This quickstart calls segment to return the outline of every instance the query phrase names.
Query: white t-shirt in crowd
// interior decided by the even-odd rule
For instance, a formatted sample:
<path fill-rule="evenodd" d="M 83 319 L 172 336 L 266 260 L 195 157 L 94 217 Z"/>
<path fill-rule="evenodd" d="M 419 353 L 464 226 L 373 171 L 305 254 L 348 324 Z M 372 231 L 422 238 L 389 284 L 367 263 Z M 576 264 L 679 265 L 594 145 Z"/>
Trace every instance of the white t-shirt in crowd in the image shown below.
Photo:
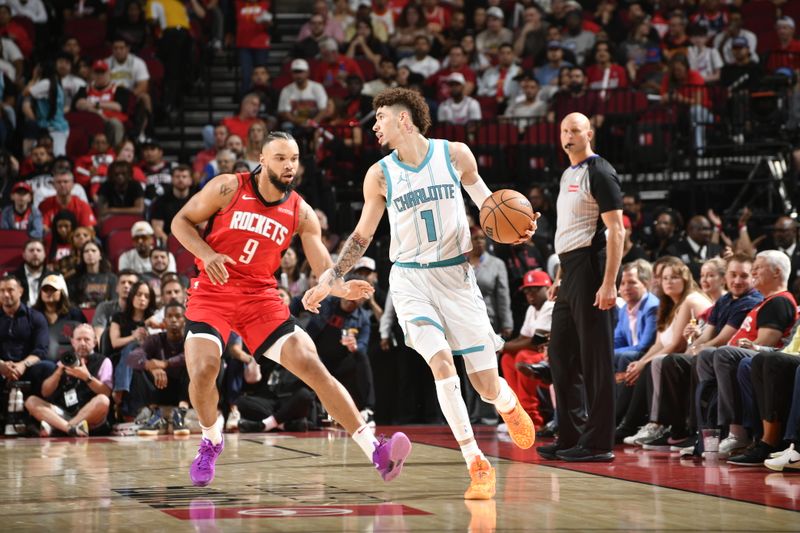
<path fill-rule="evenodd" d="M 305 89 L 299 89 L 296 83 L 292 83 L 283 88 L 280 94 L 278 106 L 278 112 L 297 113 L 305 113 L 308 118 L 312 118 L 321 110 L 325 109 L 328 101 L 328 97 L 324 87 L 319 83 L 308 79 Z"/>
<path fill-rule="evenodd" d="M 531 305 L 528 307 L 523 324 L 520 330 L 520 335 L 532 338 L 537 330 L 541 330 L 547 332 L 551 331 L 552 315 L 555 302 L 549 300 L 544 302 L 541 308 L 537 309 Z"/>
<path fill-rule="evenodd" d="M 129 53 L 125 61 L 121 63 L 116 60 L 113 55 L 106 59 L 110 69 L 112 81 L 118 85 L 132 91 L 138 82 L 150 80 L 149 71 L 145 62 L 140 58 L 133 54 Z"/>
<path fill-rule="evenodd" d="M 433 75 L 441 69 L 441 63 L 436 59 L 428 55 L 420 61 L 414 56 L 409 56 L 404 58 L 398 63 L 398 67 L 406 67 L 413 72 L 421 75 L 427 78 L 428 77 Z"/>
<path fill-rule="evenodd" d="M 456 103 L 451 97 L 444 101 L 438 108 L 438 121 L 451 123 L 461 125 L 471 121 L 479 121 L 482 117 L 480 105 L 474 98 L 468 96 L 463 98 L 461 102 Z"/>
<path fill-rule="evenodd" d="M 705 79 L 712 75 L 714 71 L 722 68 L 723 62 L 721 55 L 716 49 L 705 47 L 701 50 L 694 46 L 689 46 L 688 51 L 687 58 L 691 69 L 698 71 Z"/>

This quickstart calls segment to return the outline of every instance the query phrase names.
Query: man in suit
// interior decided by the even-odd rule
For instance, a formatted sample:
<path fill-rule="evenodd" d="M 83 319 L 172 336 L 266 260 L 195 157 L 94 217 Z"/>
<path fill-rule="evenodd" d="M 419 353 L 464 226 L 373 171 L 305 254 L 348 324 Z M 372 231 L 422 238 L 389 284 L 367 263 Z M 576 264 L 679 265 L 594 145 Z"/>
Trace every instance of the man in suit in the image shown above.
<path fill-rule="evenodd" d="M 32 238 L 26 242 L 23 251 L 23 264 L 12 273 L 21 283 L 23 291 L 22 300 L 26 305 L 31 306 L 35 304 L 38 297 L 41 282 L 46 275 L 53 273 L 47 270 L 45 265 L 46 255 L 44 244 L 41 239 Z"/>
<path fill-rule="evenodd" d="M 774 249 L 781 251 L 789 257 L 791 264 L 791 268 L 789 273 L 788 288 L 792 290 L 795 280 L 800 272 L 800 247 L 797 242 L 798 238 L 798 226 L 795 220 L 787 216 L 781 216 L 775 222 L 772 229 L 771 238 L 764 241 L 760 247 L 760 251 Z"/>
<path fill-rule="evenodd" d="M 624 302 L 618 309 L 618 318 L 614 333 L 614 365 L 615 373 L 625 372 L 629 363 L 642 357 L 656 340 L 656 327 L 659 298 L 647 290 L 652 278 L 652 268 L 648 262 L 640 259 L 623 265 L 619 293 Z M 616 416 L 618 423 L 626 411 L 634 389 L 621 383 L 617 385 Z"/>
<path fill-rule="evenodd" d="M 720 255 L 723 248 L 718 244 L 710 241 L 714 230 L 711 223 L 705 216 L 697 215 L 689 220 L 686 230 L 686 236 L 667 248 L 667 255 L 678 257 L 689 267 L 695 280 L 699 282 L 700 271 L 703 263 L 707 260 Z"/>

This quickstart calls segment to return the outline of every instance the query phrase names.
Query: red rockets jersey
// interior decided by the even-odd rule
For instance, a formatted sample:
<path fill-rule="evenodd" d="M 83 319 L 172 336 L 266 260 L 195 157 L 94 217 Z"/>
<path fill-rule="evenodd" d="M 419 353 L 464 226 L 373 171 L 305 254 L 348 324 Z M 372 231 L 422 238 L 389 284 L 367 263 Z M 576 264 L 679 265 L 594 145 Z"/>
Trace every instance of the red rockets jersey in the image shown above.
<path fill-rule="evenodd" d="M 289 246 L 298 224 L 301 197 L 294 191 L 289 192 L 282 200 L 270 203 L 265 201 L 257 189 L 255 178 L 248 173 L 238 173 L 238 188 L 231 203 L 210 220 L 204 239 L 215 252 L 227 255 L 236 261 L 235 265 L 225 263 L 230 277 L 224 288 L 240 287 L 250 289 L 275 288 L 277 284 L 274 273 L 279 267 L 282 254 Z M 196 265 L 200 272 L 199 280 L 211 284 L 200 260 L 196 258 Z"/>

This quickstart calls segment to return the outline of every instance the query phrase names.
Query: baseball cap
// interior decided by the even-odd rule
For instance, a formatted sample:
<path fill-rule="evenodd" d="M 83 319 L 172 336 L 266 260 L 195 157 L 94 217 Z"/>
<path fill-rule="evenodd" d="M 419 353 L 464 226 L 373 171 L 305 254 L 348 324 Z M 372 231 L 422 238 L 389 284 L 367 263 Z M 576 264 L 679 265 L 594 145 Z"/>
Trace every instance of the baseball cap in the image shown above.
<path fill-rule="evenodd" d="M 563 46 L 560 40 L 549 40 L 547 44 L 547 48 L 550 49 L 563 49 Z"/>
<path fill-rule="evenodd" d="M 504 14 L 501 8 L 497 6 L 493 6 L 489 8 L 488 8 L 486 12 L 487 17 L 494 17 L 499 19 L 502 20 L 504 19 Z"/>
<path fill-rule="evenodd" d="M 154 231 L 152 227 L 148 222 L 144 221 L 138 221 L 133 225 L 131 229 L 131 233 L 132 237 L 146 236 L 150 236 L 154 235 Z"/>
<path fill-rule="evenodd" d="M 11 192 L 16 192 L 21 190 L 32 194 L 32 189 L 31 185 L 26 182 L 22 181 L 24 182 L 19 182 L 14 185 Z"/>
<path fill-rule="evenodd" d="M 49 286 L 57 290 L 61 290 L 64 294 L 68 296 L 68 289 L 66 283 L 64 279 L 61 275 L 55 274 L 51 274 L 42 279 L 41 287 Z"/>
<path fill-rule="evenodd" d="M 785 15 L 781 17 L 776 21 L 776 26 L 783 25 L 790 26 L 793 30 L 795 27 L 795 22 L 793 18 L 789 16 Z"/>
<path fill-rule="evenodd" d="M 458 72 L 454 72 L 445 78 L 445 82 L 449 84 L 450 83 L 456 83 L 461 85 L 465 85 L 466 81 L 464 75 Z"/>
<path fill-rule="evenodd" d="M 364 256 L 359 259 L 355 264 L 353 268 L 354 271 L 364 268 L 368 269 L 373 272 L 376 271 L 376 264 L 375 260 L 369 257 Z"/>
<path fill-rule="evenodd" d="M 742 37 L 736 37 L 731 40 L 731 45 L 733 48 L 742 47 L 748 47 L 748 42 L 746 38 Z"/>
<path fill-rule="evenodd" d="M 96 72 L 105 72 L 109 70 L 109 66 L 105 61 L 101 60 L 96 60 L 92 65 L 92 70 Z"/>
<path fill-rule="evenodd" d="M 162 148 L 160 143 L 156 138 L 148 137 L 141 141 L 140 146 L 143 149 L 152 147 L 153 148 Z"/>
<path fill-rule="evenodd" d="M 520 289 L 528 287 L 550 287 L 552 284 L 550 277 L 545 271 L 539 270 L 532 270 L 525 273 Z"/>
<path fill-rule="evenodd" d="M 309 71 L 309 65 L 307 61 L 303 59 L 294 59 L 291 64 L 291 71 Z"/>

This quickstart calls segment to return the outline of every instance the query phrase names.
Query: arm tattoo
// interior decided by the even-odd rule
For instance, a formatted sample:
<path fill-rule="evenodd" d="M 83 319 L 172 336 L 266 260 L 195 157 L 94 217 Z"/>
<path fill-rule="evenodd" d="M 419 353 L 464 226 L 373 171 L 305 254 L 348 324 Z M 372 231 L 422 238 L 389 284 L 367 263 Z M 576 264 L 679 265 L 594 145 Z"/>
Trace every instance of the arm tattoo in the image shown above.
<path fill-rule="evenodd" d="M 342 278 L 364 254 L 373 237 L 365 237 L 353 232 L 344 245 L 337 261 L 333 268 L 335 279 Z"/>
<path fill-rule="evenodd" d="M 228 185 L 224 183 L 220 185 L 220 187 L 219 191 L 221 196 L 225 196 L 233 192 L 233 188 Z"/>

